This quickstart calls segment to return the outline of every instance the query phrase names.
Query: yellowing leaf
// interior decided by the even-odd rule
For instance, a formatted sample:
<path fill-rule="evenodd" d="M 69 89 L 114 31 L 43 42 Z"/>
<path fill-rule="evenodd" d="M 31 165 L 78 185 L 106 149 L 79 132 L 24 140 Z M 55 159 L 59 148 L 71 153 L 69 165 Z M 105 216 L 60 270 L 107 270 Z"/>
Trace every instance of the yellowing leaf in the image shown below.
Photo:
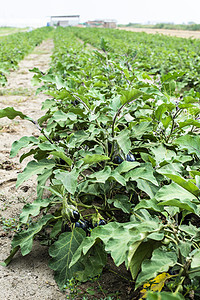
<path fill-rule="evenodd" d="M 166 280 L 173 276 L 168 273 L 164 272 L 160 274 L 153 279 L 143 285 L 143 289 L 139 292 L 143 295 L 142 296 L 140 299 L 145 299 L 147 291 L 151 291 L 158 292 L 156 291 L 160 292 L 163 288 Z"/>

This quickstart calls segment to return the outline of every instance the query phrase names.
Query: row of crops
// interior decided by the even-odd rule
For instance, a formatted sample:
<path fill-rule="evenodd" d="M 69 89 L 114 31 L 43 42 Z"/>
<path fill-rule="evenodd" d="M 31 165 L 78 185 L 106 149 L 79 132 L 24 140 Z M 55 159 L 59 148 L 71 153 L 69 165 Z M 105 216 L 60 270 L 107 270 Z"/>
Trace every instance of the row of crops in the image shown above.
<path fill-rule="evenodd" d="M 41 90 L 47 94 L 47 98 L 43 105 L 44 115 L 36 121 L 11 107 L 0 110 L 0 117 L 14 118 L 18 116 L 36 124 L 42 134 L 38 138 L 25 136 L 13 143 L 11 154 L 12 158 L 24 147 L 24 154 L 20 157 L 21 161 L 31 155 L 33 159 L 18 177 L 17 187 L 33 175 L 38 174 L 37 199 L 31 204 L 26 204 L 20 216 L 19 230 L 13 238 L 11 254 L 5 261 L 6 266 L 18 250 L 25 256 L 31 251 L 33 239 L 40 237 L 43 243 L 49 246 L 50 261 L 48 266 L 55 271 L 55 280 L 61 290 L 70 278 L 84 282 L 100 274 L 107 263 L 107 257 L 111 256 L 116 266 L 125 265 L 132 275 L 132 287 L 141 292 L 141 296 L 150 299 L 193 299 L 200 296 L 200 228 L 200 185 L 199 90 L 199 74 L 198 41 L 111 30 L 80 28 L 59 28 L 54 31 L 54 49 L 50 68 L 45 75 L 38 69 L 34 69 L 33 84 L 39 84 Z M 52 195 L 47 198 L 43 197 L 44 190 L 48 190 Z"/>
<path fill-rule="evenodd" d="M 51 28 L 43 28 L 39 28 L 33 31 L 27 32 L 21 32 L 0 37 L 0 84 L 5 85 L 8 79 L 6 78 L 10 71 L 16 69 L 18 66 L 19 61 L 23 59 L 25 55 L 31 52 L 35 47 L 41 43 L 43 39 L 48 37 L 48 36 L 52 30 Z"/>

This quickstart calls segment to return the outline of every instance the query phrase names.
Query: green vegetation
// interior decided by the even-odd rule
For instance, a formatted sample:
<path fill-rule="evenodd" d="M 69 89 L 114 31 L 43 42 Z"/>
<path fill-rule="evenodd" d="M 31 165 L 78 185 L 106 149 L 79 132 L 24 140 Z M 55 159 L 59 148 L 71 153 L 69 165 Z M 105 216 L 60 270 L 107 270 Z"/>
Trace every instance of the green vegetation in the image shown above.
<path fill-rule="evenodd" d="M 18 65 L 18 62 L 24 58 L 24 56 L 31 52 L 35 46 L 39 45 L 42 41 L 44 39 L 48 37 L 50 33 L 53 29 L 51 28 L 44 27 L 42 28 L 36 29 L 30 32 L 20 32 L 4 36 L 0 36 L 0 84 L 5 85 L 7 81 L 6 76 L 10 70 L 16 69 Z"/>
<path fill-rule="evenodd" d="M 0 35 L 4 35 L 11 34 L 23 31 L 28 30 L 28 28 L 24 28 L 8 27 L 0 27 Z"/>
<path fill-rule="evenodd" d="M 194 24 L 196 23 L 188 24 L 182 24 L 164 23 L 158 23 L 154 25 L 151 24 L 145 25 L 137 23 L 130 23 L 126 25 L 119 25 L 119 27 L 126 27 L 141 28 L 145 28 L 162 29 L 178 30 L 182 30 L 199 31 L 200 29 L 200 24 Z"/>
<path fill-rule="evenodd" d="M 13 119 L 18 116 L 35 124 L 42 134 L 38 137 L 26 136 L 14 142 L 11 151 L 12 157 L 18 154 L 19 150 L 26 149 L 20 160 L 33 155 L 33 160 L 29 162 L 23 172 L 18 175 L 17 187 L 33 175 L 38 175 L 37 198 L 33 203 L 25 205 L 20 216 L 20 227 L 32 218 L 31 225 L 14 236 L 10 255 L 3 264 L 8 265 L 19 248 L 23 256 L 31 252 L 33 240 L 39 237 L 42 243 L 49 246 L 50 261 L 48 266 L 55 271 L 55 279 L 60 289 L 65 288 L 74 279 L 84 282 L 100 274 L 107 262 L 107 256 L 111 256 L 116 266 L 124 264 L 131 274 L 134 287 L 149 299 L 191 299 L 191 295 L 200 296 L 199 278 L 200 274 L 200 230 L 199 223 L 200 201 L 200 154 L 199 127 L 200 101 L 198 69 L 199 41 L 99 29 L 57 28 L 54 37 L 55 48 L 52 57 L 51 67 L 45 75 L 39 69 L 34 68 L 33 83 L 43 85 L 38 89 L 46 92 L 50 97 L 43 104 L 44 115 L 36 121 L 11 107 L 0 110 L 0 117 L 7 117 Z M 43 193 L 46 188 L 52 195 L 48 198 L 44 198 Z M 86 47 L 89 41 L 97 50 Z"/>

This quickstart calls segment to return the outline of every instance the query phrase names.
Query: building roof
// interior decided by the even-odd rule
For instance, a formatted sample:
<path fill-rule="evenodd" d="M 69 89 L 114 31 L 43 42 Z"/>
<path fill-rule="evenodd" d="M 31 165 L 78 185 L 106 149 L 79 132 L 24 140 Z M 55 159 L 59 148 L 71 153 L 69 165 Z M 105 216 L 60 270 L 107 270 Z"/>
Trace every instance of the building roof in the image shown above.
<path fill-rule="evenodd" d="M 66 15 L 64 16 L 51 16 L 51 18 L 67 18 L 65 17 L 69 18 L 73 18 L 74 17 L 78 18 L 81 16 L 79 15 Z"/>

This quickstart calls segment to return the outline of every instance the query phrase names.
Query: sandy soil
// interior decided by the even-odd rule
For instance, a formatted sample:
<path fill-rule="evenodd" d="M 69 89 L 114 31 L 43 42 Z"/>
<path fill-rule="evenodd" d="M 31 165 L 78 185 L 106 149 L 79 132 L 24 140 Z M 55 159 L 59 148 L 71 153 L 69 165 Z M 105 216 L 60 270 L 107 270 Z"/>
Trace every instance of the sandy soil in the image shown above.
<path fill-rule="evenodd" d="M 10 158 L 9 153 L 13 142 L 25 135 L 29 136 L 33 135 L 37 136 L 39 133 L 37 128 L 30 122 L 16 118 L 12 121 L 6 118 L 0 120 L 0 261 L 2 261 L 9 255 L 12 236 L 12 231 L 5 232 L 2 226 L 5 219 L 13 221 L 19 214 L 25 203 L 33 200 L 36 196 L 36 183 L 35 178 L 29 180 L 16 190 L 15 185 L 18 173 L 23 170 L 28 161 L 28 157 L 21 165 L 19 162 L 19 155 L 14 158 Z M 7 268 L 0 266 L 0 300 L 31 299 L 49 299 L 54 300 L 61 299 L 65 299 L 65 295 L 59 291 L 53 277 L 53 273 L 48 267 L 48 253 L 46 248 L 41 246 L 35 242 L 31 253 L 23 258 L 19 251 Z M 35 97 L 35 92 L 36 88 L 31 86 L 31 79 L 33 75 L 29 70 L 36 67 L 45 72 L 49 67 L 51 51 L 53 47 L 53 43 L 50 39 L 43 42 L 40 46 L 36 47 L 33 53 L 27 56 L 24 60 L 20 62 L 18 70 L 10 73 L 8 80 L 8 84 L 5 88 L 0 88 L 0 109 L 11 106 L 30 116 L 34 119 L 38 119 L 42 114 L 40 108 L 42 102 L 48 97 L 41 94 Z"/>
<path fill-rule="evenodd" d="M 132 28 L 122 27 L 117 29 L 123 30 L 137 32 L 144 32 L 152 34 L 157 34 L 155 33 L 161 34 L 165 34 L 165 35 L 181 37 L 186 38 L 200 38 L 200 31 L 194 31 L 176 30 L 159 29 L 143 28 Z"/>

